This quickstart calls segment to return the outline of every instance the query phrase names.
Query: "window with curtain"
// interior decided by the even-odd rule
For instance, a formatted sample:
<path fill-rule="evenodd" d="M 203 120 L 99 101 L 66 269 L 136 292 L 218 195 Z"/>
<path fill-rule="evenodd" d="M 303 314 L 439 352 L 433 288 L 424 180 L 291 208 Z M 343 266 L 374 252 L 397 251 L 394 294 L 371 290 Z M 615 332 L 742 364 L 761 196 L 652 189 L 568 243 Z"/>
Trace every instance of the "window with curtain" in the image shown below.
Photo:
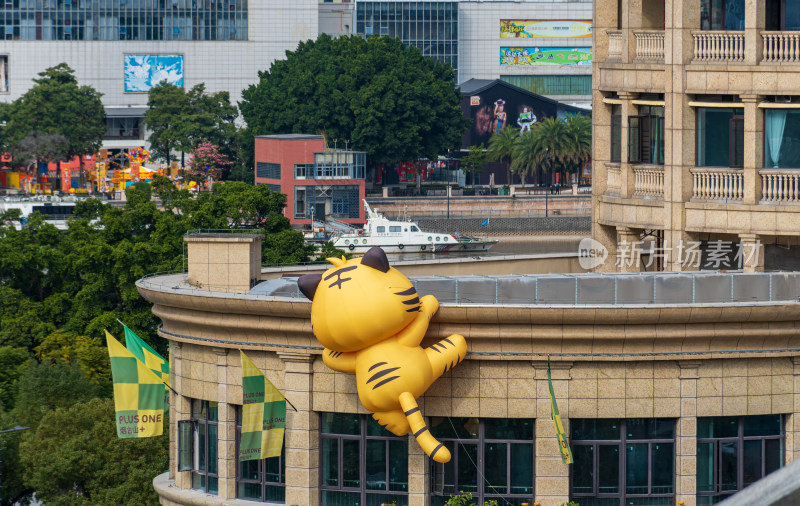
<path fill-rule="evenodd" d="M 783 466 L 784 458 L 784 429 L 781 415 L 760 415 L 737 417 L 705 417 L 697 419 L 697 505 L 713 505 Z"/>
<path fill-rule="evenodd" d="M 570 470 L 570 499 L 582 505 L 596 506 L 638 504 L 655 506 L 675 504 L 675 419 L 571 419 L 571 445 L 574 462 Z"/>
<path fill-rule="evenodd" d="M 193 489 L 216 495 L 218 491 L 218 402 L 193 399 L 191 403 L 191 420 L 178 421 L 178 471 L 191 471 Z"/>
<path fill-rule="evenodd" d="M 766 0 L 765 11 L 766 30 L 773 31 L 796 31 L 800 30 L 800 3 L 795 0 Z"/>
<path fill-rule="evenodd" d="M 764 117 L 764 144 L 764 168 L 800 168 L 800 110 L 790 109 L 766 109 Z"/>
<path fill-rule="evenodd" d="M 743 143 L 744 139 L 743 130 L 743 108 L 717 108 L 699 107 L 697 111 L 696 133 L 697 157 L 697 167 L 729 167 L 733 168 L 742 167 L 744 152 Z"/>
<path fill-rule="evenodd" d="M 638 115 L 629 117 L 629 162 L 659 165 L 664 165 L 664 106 L 640 106 Z"/>
<path fill-rule="evenodd" d="M 320 493 L 322 506 L 380 505 L 384 503 L 408 506 L 408 438 L 395 436 L 386 430 L 370 417 L 354 414 L 322 413 L 320 427 Z"/>
<path fill-rule="evenodd" d="M 700 6 L 701 26 L 701 30 L 721 30 L 740 31 L 744 30 L 745 16 L 744 9 L 745 0 L 701 0 Z"/>
<path fill-rule="evenodd" d="M 464 492 L 470 492 L 478 505 L 487 501 L 494 500 L 506 506 L 520 506 L 524 503 L 533 504 L 534 486 L 534 419 L 495 419 L 430 417 L 430 431 L 452 454 L 450 462 L 444 464 L 431 462 L 432 506 L 443 506 L 449 497 Z"/>
<path fill-rule="evenodd" d="M 236 490 L 237 498 L 248 499 L 270 502 L 285 502 L 285 438 L 281 456 L 257 460 L 247 460 L 241 461 L 237 458 Z M 238 457 L 242 423 L 242 406 L 236 406 L 236 453 Z"/>

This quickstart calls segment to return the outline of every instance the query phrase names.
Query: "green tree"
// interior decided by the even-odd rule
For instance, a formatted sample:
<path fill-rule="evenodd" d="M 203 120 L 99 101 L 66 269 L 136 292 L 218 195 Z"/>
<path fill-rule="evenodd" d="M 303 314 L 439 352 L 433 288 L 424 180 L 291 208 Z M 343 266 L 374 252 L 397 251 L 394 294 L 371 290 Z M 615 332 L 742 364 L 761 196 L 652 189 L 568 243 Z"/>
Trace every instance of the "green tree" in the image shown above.
<path fill-rule="evenodd" d="M 563 119 L 549 117 L 537 123 L 531 131 L 533 138 L 532 142 L 543 150 L 542 159 L 545 163 L 545 166 L 549 168 L 549 172 L 547 179 L 549 183 L 554 183 L 552 174 L 558 170 L 564 170 L 567 164 L 573 155 L 574 149 L 572 142 Z M 565 182 L 562 178 L 561 183 Z"/>
<path fill-rule="evenodd" d="M 585 162 L 591 158 L 592 138 L 591 117 L 575 114 L 571 114 L 564 118 L 566 133 L 569 139 L 570 149 L 569 160 L 570 164 L 575 171 L 579 171 Z"/>
<path fill-rule="evenodd" d="M 506 165 L 508 180 L 510 185 L 512 180 L 511 173 L 511 166 L 514 147 L 519 137 L 519 133 L 517 129 L 508 128 L 504 128 L 499 132 L 493 134 L 489 141 L 487 152 L 487 159 L 490 161 L 500 161 Z"/>
<path fill-rule="evenodd" d="M 88 505 L 93 504 L 158 505 L 158 497 L 152 486 L 152 478 L 168 468 L 168 440 L 167 436 L 138 439 L 118 439 L 116 433 L 113 401 L 109 399 L 92 399 L 85 402 L 78 402 L 68 407 L 45 411 L 39 423 L 31 433 L 23 435 L 19 450 L 19 461 L 24 471 L 24 482 L 36 492 L 37 498 L 48 505 Z"/>
<path fill-rule="evenodd" d="M 76 156 L 94 154 L 100 147 L 106 130 L 105 111 L 101 101 L 101 94 L 89 86 L 79 86 L 73 71 L 65 62 L 39 73 L 39 79 L 34 79 L 35 85 L 9 106 L 3 137 L 7 145 L 12 151 L 22 149 L 22 140 L 36 134 L 42 140 L 49 139 L 50 144 L 41 147 L 63 155 L 63 159 L 71 159 Z M 66 139 L 66 145 L 61 142 L 62 137 Z"/>
<path fill-rule="evenodd" d="M 236 106 L 231 105 L 228 92 L 206 93 L 204 84 L 199 84 L 187 91 L 178 86 L 163 82 L 150 89 L 148 96 L 148 109 L 145 113 L 145 122 L 150 133 L 148 139 L 153 157 L 168 163 L 176 158 L 171 155 L 174 150 L 184 153 L 189 152 L 202 142 L 206 141 L 223 147 L 231 152 L 236 150 L 237 130 L 234 122 L 237 116 Z"/>
<path fill-rule="evenodd" d="M 459 146 L 462 134 L 466 127 L 460 108 L 460 95 L 454 84 L 454 72 L 451 67 L 422 56 L 418 49 L 404 46 L 399 40 L 389 37 L 371 37 L 366 39 L 356 36 L 332 38 L 322 34 L 317 40 L 300 43 L 296 51 L 288 51 L 286 60 L 275 60 L 268 71 L 259 72 L 259 82 L 244 90 L 239 107 L 248 127 L 248 135 L 291 133 L 323 133 L 330 143 L 342 147 L 346 144 L 355 149 L 367 152 L 373 163 L 389 163 L 435 157 Z"/>

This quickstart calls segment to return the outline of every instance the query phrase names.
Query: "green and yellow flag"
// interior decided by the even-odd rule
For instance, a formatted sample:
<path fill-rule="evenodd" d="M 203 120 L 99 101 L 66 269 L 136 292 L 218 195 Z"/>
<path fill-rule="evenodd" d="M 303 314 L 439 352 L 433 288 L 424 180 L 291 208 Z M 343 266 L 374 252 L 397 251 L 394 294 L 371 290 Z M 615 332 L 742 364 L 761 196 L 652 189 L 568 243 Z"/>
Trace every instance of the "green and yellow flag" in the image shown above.
<path fill-rule="evenodd" d="M 549 355 L 548 357 L 548 364 L 547 375 L 549 390 L 551 405 L 551 416 L 553 420 L 562 460 L 563 464 L 571 464 L 573 461 L 570 449 L 557 406 L 551 379 L 550 364 Z"/>
<path fill-rule="evenodd" d="M 170 386 L 169 362 L 166 360 L 135 333 L 120 321 L 120 323 L 124 328 L 126 348 L 138 359 L 149 367 L 155 374 L 161 378 L 164 383 Z"/>
<path fill-rule="evenodd" d="M 239 460 L 255 460 L 280 456 L 283 444 L 286 414 L 286 402 L 285 398 L 244 353 L 240 350 L 242 368 L 243 408 L 242 426 L 239 453 Z"/>
<path fill-rule="evenodd" d="M 106 330 L 107 341 L 112 373 L 118 438 L 141 438 L 162 435 L 163 430 L 165 386 L 160 377 L 156 376 L 144 363 L 140 361 Z"/>

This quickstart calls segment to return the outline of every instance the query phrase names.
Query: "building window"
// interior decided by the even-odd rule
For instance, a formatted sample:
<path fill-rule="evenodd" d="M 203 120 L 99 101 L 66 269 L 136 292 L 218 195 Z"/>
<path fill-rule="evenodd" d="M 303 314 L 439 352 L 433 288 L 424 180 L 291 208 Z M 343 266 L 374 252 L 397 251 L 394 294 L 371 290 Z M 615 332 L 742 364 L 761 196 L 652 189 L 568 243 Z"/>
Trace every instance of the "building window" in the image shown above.
<path fill-rule="evenodd" d="M 250 499 L 273 502 L 285 502 L 285 444 L 281 456 L 257 460 L 249 460 L 241 461 L 237 459 L 237 473 L 236 477 L 237 487 L 237 498 Z M 237 457 L 241 437 L 242 417 L 242 406 L 236 406 L 236 451 Z"/>
<path fill-rule="evenodd" d="M 449 497 L 464 492 L 470 492 L 478 504 L 495 499 L 499 504 L 518 506 L 524 503 L 533 504 L 534 490 L 534 419 L 491 419 L 431 417 L 430 431 L 452 454 L 450 462 L 443 464 L 431 461 L 432 506 L 443 506 Z"/>
<path fill-rule="evenodd" d="M 611 125 L 611 143 L 610 162 L 621 163 L 621 126 L 622 122 L 621 105 L 616 104 L 612 106 Z"/>
<path fill-rule="evenodd" d="M 257 162 L 256 165 L 256 177 L 260 178 L 273 179 L 281 179 L 281 165 L 277 163 Z"/>
<path fill-rule="evenodd" d="M 758 416 L 728 417 L 709 417 L 697 419 L 697 505 L 713 505 L 765 476 L 783 466 L 784 436 L 782 419 L 781 415 L 762 415 Z"/>
<path fill-rule="evenodd" d="M 313 176 L 314 166 L 313 164 L 295 164 L 295 179 L 305 179 L 309 177 Z"/>
<path fill-rule="evenodd" d="M 743 131 L 743 108 L 711 108 L 699 107 L 697 111 L 697 167 L 742 167 L 744 150 L 743 145 L 744 140 Z"/>
<path fill-rule="evenodd" d="M 796 31 L 800 30 L 800 4 L 795 0 L 766 0 L 765 12 L 766 30 L 773 31 Z"/>
<path fill-rule="evenodd" d="M 591 95 L 592 79 L 592 75 L 501 75 L 500 79 L 511 84 L 540 95 Z"/>
<path fill-rule="evenodd" d="M 725 30 L 740 31 L 744 30 L 744 25 L 745 15 L 744 8 L 745 0 L 701 0 L 700 9 L 702 30 Z"/>
<path fill-rule="evenodd" d="M 301 219 L 305 218 L 306 212 L 306 187 L 296 186 L 295 189 L 295 200 L 294 213 L 296 219 Z M 322 217 L 318 217 L 318 219 L 322 219 Z"/>
<path fill-rule="evenodd" d="M 573 464 L 571 471 L 570 498 L 581 504 L 652 504 L 673 504 L 675 495 L 675 421 L 671 419 L 571 419 Z"/>
<path fill-rule="evenodd" d="M 629 153 L 629 162 L 659 165 L 664 165 L 664 106 L 641 106 L 637 116 L 628 117 Z"/>
<path fill-rule="evenodd" d="M 764 168 L 800 168 L 800 110 L 790 109 L 766 109 L 765 114 L 765 121 L 764 130 L 765 134 L 764 163 Z"/>
<path fill-rule="evenodd" d="M 8 73 L 8 55 L 0 55 L 0 93 L 5 93 L 9 92 Z"/>
<path fill-rule="evenodd" d="M 113 117 L 107 116 L 106 121 L 107 130 L 104 139 L 126 139 L 137 140 L 141 138 L 140 129 L 140 117 Z"/>
<path fill-rule="evenodd" d="M 397 506 L 408 506 L 408 438 L 393 436 L 370 417 L 354 414 L 322 413 L 321 417 L 320 470 L 321 506 L 333 506 L 355 504 L 378 504 L 395 502 Z"/>
<path fill-rule="evenodd" d="M 218 473 L 217 466 L 218 444 L 218 402 L 193 399 L 191 403 L 191 420 L 178 421 L 179 441 L 178 453 L 179 457 L 178 471 L 191 471 L 193 489 L 216 495 L 218 491 Z"/>

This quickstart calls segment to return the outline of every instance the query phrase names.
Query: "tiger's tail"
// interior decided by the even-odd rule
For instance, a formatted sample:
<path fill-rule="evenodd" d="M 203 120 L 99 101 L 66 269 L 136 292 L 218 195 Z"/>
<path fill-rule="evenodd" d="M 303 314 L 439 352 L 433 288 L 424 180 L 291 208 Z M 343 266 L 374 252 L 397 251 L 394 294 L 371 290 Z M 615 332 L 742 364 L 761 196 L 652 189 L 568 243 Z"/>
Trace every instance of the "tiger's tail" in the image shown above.
<path fill-rule="evenodd" d="M 427 455 L 436 462 L 443 463 L 449 462 L 451 458 L 450 451 L 431 434 L 429 429 L 426 424 L 415 398 L 410 392 L 402 392 L 399 397 L 400 404 L 408 421 L 411 430 L 420 446 Z"/>

